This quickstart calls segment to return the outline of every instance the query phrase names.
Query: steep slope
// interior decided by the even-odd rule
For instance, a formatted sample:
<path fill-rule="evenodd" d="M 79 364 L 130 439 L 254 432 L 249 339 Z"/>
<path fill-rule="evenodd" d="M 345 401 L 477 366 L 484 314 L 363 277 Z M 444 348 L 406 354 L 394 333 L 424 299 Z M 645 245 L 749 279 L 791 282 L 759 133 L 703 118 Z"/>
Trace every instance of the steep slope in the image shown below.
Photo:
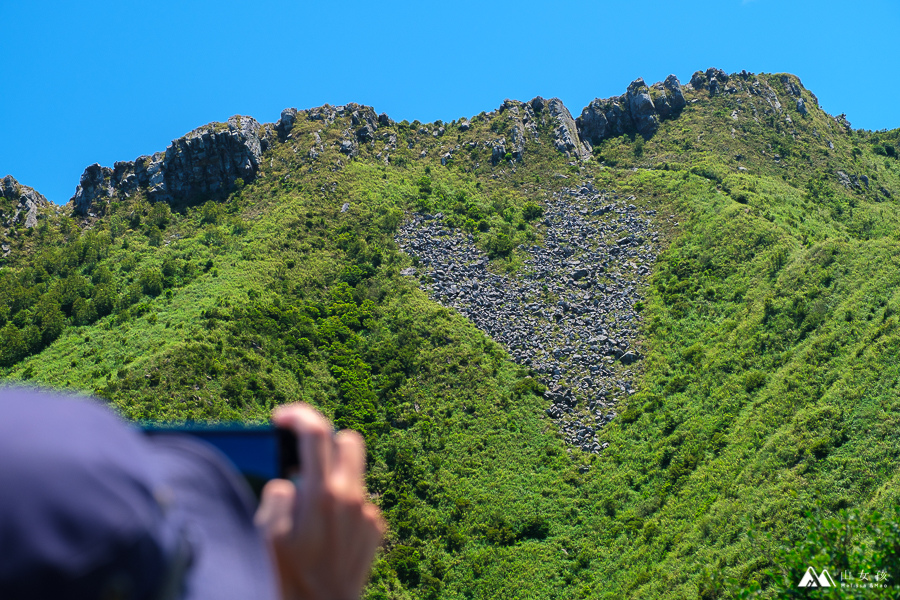
<path fill-rule="evenodd" d="M 637 79 L 620 98 L 594 100 L 575 120 L 559 100 L 507 101 L 497 110 L 449 123 L 398 123 L 359 105 L 285 111 L 275 126 L 240 118 L 196 130 L 154 157 L 87 170 L 66 217 L 40 212 L 34 229 L 4 229 L 2 243 L 21 238 L 0 269 L 0 364 L 4 377 L 94 391 L 131 418 L 264 418 L 275 403 L 304 398 L 365 435 L 369 446 L 369 488 L 387 514 L 392 529 L 367 595 L 372 598 L 441 597 L 729 597 L 754 580 L 775 595 L 776 548 L 804 536 L 797 528 L 806 509 L 883 508 L 896 502 L 898 290 L 898 132 L 864 133 L 824 113 L 795 76 L 708 71 L 682 87 L 673 77 L 651 87 Z M 472 293 L 476 284 L 504 302 L 493 315 Z"/>

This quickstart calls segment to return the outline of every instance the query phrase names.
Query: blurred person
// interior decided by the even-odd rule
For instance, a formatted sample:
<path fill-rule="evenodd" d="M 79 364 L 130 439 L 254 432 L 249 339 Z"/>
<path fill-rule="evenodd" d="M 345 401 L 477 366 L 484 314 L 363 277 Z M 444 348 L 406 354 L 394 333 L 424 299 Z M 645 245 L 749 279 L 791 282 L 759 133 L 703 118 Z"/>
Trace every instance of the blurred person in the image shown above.
<path fill-rule="evenodd" d="M 329 422 L 309 405 L 297 404 L 279 407 L 272 413 L 275 425 L 293 430 L 297 437 L 303 466 L 297 481 L 271 480 L 265 487 L 257 510 L 244 480 L 215 449 L 188 436 L 146 436 L 98 403 L 43 391 L 13 387 L 0 389 L 0 597 L 4 600 L 147 600 L 312 599 L 349 600 L 360 596 L 385 528 L 377 507 L 366 501 L 363 481 L 365 454 L 363 439 L 355 432 L 343 431 L 334 436 Z"/>

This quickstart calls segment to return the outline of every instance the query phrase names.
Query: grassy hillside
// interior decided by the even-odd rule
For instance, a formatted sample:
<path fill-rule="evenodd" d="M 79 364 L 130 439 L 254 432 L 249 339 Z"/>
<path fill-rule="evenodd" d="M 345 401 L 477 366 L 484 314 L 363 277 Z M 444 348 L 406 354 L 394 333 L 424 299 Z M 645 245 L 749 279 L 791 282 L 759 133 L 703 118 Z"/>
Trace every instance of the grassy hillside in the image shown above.
<path fill-rule="evenodd" d="M 900 135 L 852 130 L 817 108 L 814 97 L 791 76 L 759 75 L 782 103 L 783 113 L 750 89 L 752 77 L 735 93 L 686 92 L 688 106 L 650 139 L 619 137 L 595 145 L 591 160 L 570 160 L 552 147 L 550 120 L 538 122 L 539 140 L 527 137 L 522 161 L 509 156 L 492 165 L 490 141 L 509 133 L 509 111 L 482 113 L 466 128 L 454 123 L 386 125 L 352 159 L 338 150 L 349 120 L 299 120 L 288 138 L 266 151 L 259 176 L 220 202 L 202 202 L 179 213 L 138 196 L 114 202 L 102 216 L 85 220 L 47 213 L 36 228 L 0 231 L 0 240 L 14 249 L 0 271 L 0 373 L 4 378 L 98 393 L 129 418 L 261 420 L 276 403 L 303 399 L 365 435 L 369 446 L 369 491 L 386 512 L 391 529 L 368 591 L 368 598 L 729 598 L 757 582 L 764 596 L 780 596 L 781 547 L 793 547 L 808 535 L 803 513 L 814 508 L 827 517 L 845 509 L 885 511 L 897 503 L 900 272 Z M 523 266 L 516 244 L 541 240 L 543 226 L 533 210 L 559 189 L 588 181 L 651 210 L 666 243 L 646 283 L 638 390 L 597 437 L 610 445 L 597 456 L 567 446 L 548 417 L 540 379 L 458 314 L 436 304 L 402 270 L 412 264 L 392 239 L 399 224 L 413 211 L 442 212 L 494 257 L 490 268 L 515 275 Z M 796 110 L 796 93 L 805 100 L 806 116 Z"/>

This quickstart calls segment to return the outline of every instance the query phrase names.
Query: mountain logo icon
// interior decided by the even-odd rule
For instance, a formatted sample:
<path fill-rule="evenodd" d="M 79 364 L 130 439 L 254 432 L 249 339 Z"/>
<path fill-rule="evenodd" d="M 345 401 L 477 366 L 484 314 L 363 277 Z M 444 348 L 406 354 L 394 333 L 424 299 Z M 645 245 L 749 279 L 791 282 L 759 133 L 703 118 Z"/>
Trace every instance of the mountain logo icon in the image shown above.
<path fill-rule="evenodd" d="M 833 587 L 836 585 L 826 568 L 820 574 L 817 574 L 813 567 L 809 566 L 798 586 L 802 588 L 813 587 Z"/>

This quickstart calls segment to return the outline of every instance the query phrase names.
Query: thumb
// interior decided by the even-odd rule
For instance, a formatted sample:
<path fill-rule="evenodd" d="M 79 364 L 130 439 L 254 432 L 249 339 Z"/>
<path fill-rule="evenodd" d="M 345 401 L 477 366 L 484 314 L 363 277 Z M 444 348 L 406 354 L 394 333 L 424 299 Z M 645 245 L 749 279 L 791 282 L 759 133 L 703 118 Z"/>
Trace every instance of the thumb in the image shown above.
<path fill-rule="evenodd" d="M 296 488 L 290 481 L 282 479 L 275 479 L 268 482 L 263 489 L 260 503 L 254 518 L 255 524 L 271 539 L 283 536 L 289 533 L 293 527 L 293 516 L 296 497 Z"/>

